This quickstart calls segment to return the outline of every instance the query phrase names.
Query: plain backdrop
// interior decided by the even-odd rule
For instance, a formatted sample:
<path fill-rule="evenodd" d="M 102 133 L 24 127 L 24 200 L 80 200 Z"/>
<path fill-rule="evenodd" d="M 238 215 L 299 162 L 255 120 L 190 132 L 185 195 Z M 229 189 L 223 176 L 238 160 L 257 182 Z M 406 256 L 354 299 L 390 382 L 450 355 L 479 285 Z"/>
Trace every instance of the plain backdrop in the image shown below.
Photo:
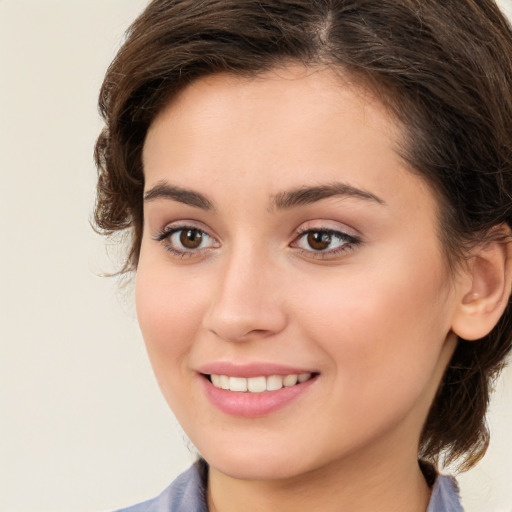
<path fill-rule="evenodd" d="M 0 0 L 0 230 L 1 236 L 0 269 L 0 512 L 99 512 L 138 502 L 157 494 L 194 459 L 184 437 L 160 395 L 151 372 L 136 322 L 130 286 L 119 292 L 117 280 L 98 276 L 114 266 L 116 250 L 93 233 L 89 221 L 94 202 L 95 172 L 92 157 L 93 145 L 101 126 L 95 103 L 103 75 L 122 40 L 124 30 L 145 5 L 146 0 Z M 512 487 L 510 483 L 512 451 L 512 370 L 507 369 L 497 388 L 489 417 L 493 439 L 488 454 L 480 466 L 459 478 L 467 512 L 512 512 Z M 512 17 L 512 0 L 501 0 L 501 4 Z"/>

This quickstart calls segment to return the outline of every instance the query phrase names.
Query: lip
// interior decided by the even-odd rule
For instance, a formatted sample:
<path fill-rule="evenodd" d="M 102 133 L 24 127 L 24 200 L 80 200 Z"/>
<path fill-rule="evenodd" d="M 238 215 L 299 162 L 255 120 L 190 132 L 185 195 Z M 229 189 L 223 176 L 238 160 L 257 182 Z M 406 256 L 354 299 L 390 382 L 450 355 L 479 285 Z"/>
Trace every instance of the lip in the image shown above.
<path fill-rule="evenodd" d="M 199 373 L 209 375 L 226 375 L 230 377 L 239 377 L 250 378 L 252 377 L 278 375 L 283 376 L 294 374 L 309 373 L 316 374 L 319 372 L 313 369 L 292 367 L 285 365 L 279 365 L 274 363 L 258 362 L 247 364 L 234 364 L 230 362 L 212 362 L 199 367 L 196 371 Z"/>
<path fill-rule="evenodd" d="M 256 363 L 245 365 L 236 365 L 225 362 L 206 364 L 197 371 L 204 392 L 208 400 L 223 413 L 233 416 L 245 418 L 251 418 L 265 416 L 285 407 L 304 395 L 317 380 L 319 375 L 317 372 L 306 369 L 266 363 Z M 274 391 L 266 391 L 259 393 L 235 392 L 215 387 L 206 376 L 213 374 L 247 378 L 261 376 L 300 374 L 301 373 L 312 373 L 312 378 L 305 382 L 297 384 Z"/>

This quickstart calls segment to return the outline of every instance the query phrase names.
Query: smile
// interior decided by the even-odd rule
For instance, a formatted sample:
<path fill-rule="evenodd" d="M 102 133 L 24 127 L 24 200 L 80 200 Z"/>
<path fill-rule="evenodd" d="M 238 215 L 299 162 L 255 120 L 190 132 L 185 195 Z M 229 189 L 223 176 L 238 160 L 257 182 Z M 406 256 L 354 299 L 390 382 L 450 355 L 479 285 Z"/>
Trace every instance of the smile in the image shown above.
<path fill-rule="evenodd" d="M 248 418 L 265 416 L 293 403 L 302 396 L 309 393 L 309 391 L 319 379 L 320 373 L 313 372 L 284 373 L 280 375 L 272 372 L 256 373 L 255 367 L 237 372 L 228 370 L 229 364 L 226 369 L 232 374 L 227 376 L 218 369 L 216 373 L 200 373 L 203 389 L 206 396 L 211 403 L 222 412 L 229 415 Z M 251 375 L 246 377 L 239 376 L 241 372 Z M 279 371 L 276 367 L 274 371 Z"/>
<path fill-rule="evenodd" d="M 266 391 L 277 391 L 285 387 L 291 387 L 306 382 L 312 378 L 312 373 L 301 373 L 299 374 L 291 374 L 283 376 L 279 375 L 261 376 L 250 377 L 250 378 L 211 374 L 209 379 L 213 386 L 219 389 L 235 392 L 252 393 L 262 393 Z"/>

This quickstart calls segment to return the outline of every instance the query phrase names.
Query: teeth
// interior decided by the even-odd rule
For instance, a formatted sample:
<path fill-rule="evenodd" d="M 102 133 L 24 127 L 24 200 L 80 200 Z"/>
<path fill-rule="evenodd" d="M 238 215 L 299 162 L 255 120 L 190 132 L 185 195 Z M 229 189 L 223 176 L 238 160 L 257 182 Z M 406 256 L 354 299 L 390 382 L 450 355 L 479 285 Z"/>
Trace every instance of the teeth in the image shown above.
<path fill-rule="evenodd" d="M 285 387 L 289 387 L 293 386 L 297 383 L 298 377 L 298 375 L 294 374 L 292 375 L 287 375 L 283 380 L 283 384 Z"/>
<path fill-rule="evenodd" d="M 273 391 L 281 389 L 283 386 L 283 377 L 279 376 L 275 375 L 277 376 L 270 376 L 265 380 L 267 380 L 266 387 L 268 391 Z"/>
<path fill-rule="evenodd" d="M 312 373 L 304 373 L 300 374 L 292 374 L 284 376 L 274 375 L 266 377 L 262 376 L 248 378 L 238 377 L 230 377 L 223 375 L 211 375 L 211 381 L 214 386 L 221 389 L 237 392 L 243 392 L 260 393 L 266 391 L 276 391 L 284 387 L 290 387 L 307 381 L 312 377 Z"/>
<path fill-rule="evenodd" d="M 262 377 L 247 378 L 247 387 L 248 391 L 255 393 L 260 393 L 266 391 L 266 378 L 262 376 Z"/>
<path fill-rule="evenodd" d="M 220 381 L 220 385 L 221 389 L 228 390 L 230 389 L 230 384 L 229 377 L 224 375 L 220 375 L 222 376 L 219 376 Z"/>
<path fill-rule="evenodd" d="M 244 392 L 247 391 L 247 378 L 231 377 L 229 379 L 229 387 L 230 391 Z"/>

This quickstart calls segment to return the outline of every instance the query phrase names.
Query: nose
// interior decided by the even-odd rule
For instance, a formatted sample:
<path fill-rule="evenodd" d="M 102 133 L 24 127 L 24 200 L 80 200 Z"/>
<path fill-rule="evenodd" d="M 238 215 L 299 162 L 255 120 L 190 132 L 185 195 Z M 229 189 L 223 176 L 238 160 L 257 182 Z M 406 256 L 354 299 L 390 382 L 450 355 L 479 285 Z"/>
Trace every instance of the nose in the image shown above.
<path fill-rule="evenodd" d="M 263 257 L 250 248 L 238 251 L 222 262 L 220 272 L 216 275 L 215 286 L 211 306 L 204 319 L 204 326 L 218 337 L 227 341 L 246 341 L 269 337 L 283 330 L 286 325 L 287 317 L 282 299 L 282 290 L 278 285 L 278 278 L 279 270 Z"/>

